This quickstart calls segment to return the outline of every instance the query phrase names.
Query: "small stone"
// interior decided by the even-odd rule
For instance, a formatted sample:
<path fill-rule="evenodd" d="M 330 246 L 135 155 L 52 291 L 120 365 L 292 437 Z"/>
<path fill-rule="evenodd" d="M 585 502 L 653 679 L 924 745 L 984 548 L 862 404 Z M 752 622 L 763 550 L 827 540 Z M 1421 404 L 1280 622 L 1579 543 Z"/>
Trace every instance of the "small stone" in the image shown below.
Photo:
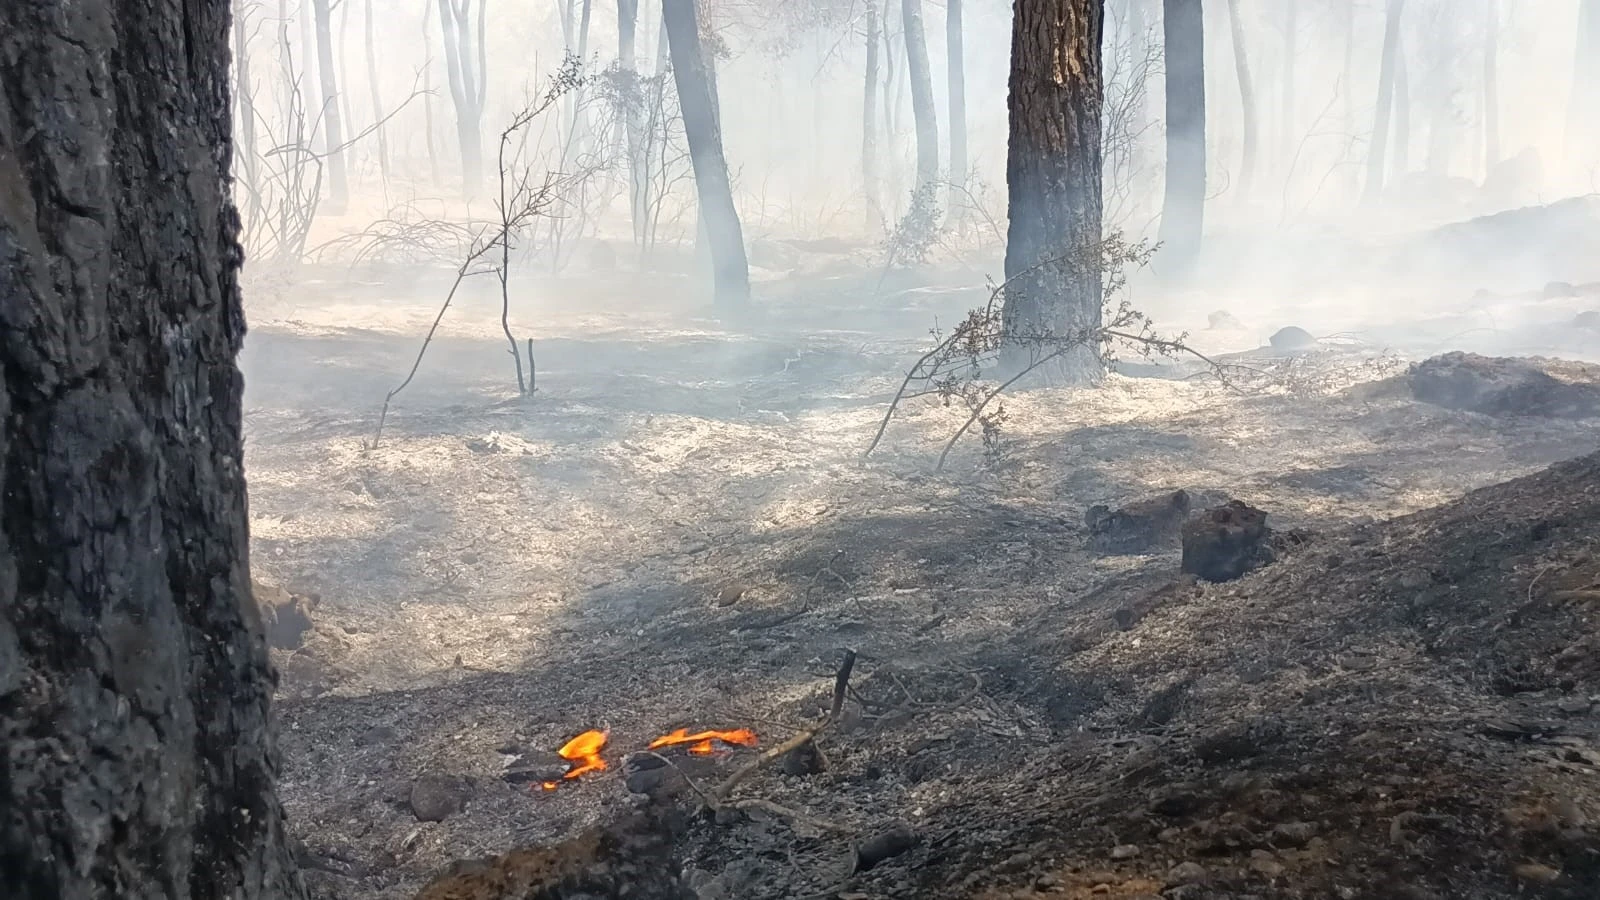
<path fill-rule="evenodd" d="M 1172 843 L 1181 839 L 1184 834 L 1184 830 L 1176 827 L 1168 827 L 1159 832 L 1158 837 L 1163 843 Z"/>
<path fill-rule="evenodd" d="M 1515 867 L 1513 871 L 1518 879 L 1535 883 L 1548 884 L 1557 880 L 1562 876 L 1560 871 L 1547 865 L 1536 863 L 1524 863 Z"/>
<path fill-rule="evenodd" d="M 1563 714 L 1570 716 L 1580 716 L 1585 715 L 1592 709 L 1593 704 L 1588 698 L 1578 697 L 1562 699 L 1557 706 Z"/>
<path fill-rule="evenodd" d="M 1040 889 L 1047 889 L 1052 888 L 1062 883 L 1060 876 L 1054 873 L 1043 873 L 1038 876 L 1035 881 L 1035 886 Z"/>
<path fill-rule="evenodd" d="M 409 797 L 409 804 L 417 820 L 423 822 L 441 822 L 463 809 L 471 794 L 471 787 L 462 779 L 444 776 L 426 776 L 413 782 Z"/>
<path fill-rule="evenodd" d="M 1278 824 L 1272 829 L 1271 838 L 1274 844 L 1292 847 L 1301 847 L 1306 845 L 1315 837 L 1318 827 L 1316 823 L 1310 822 L 1291 822 Z"/>
<path fill-rule="evenodd" d="M 1105 895 L 1111 893 L 1111 885 L 1108 883 L 1098 883 L 1091 889 L 1091 893 L 1097 895 Z"/>
<path fill-rule="evenodd" d="M 1205 867 L 1189 860 L 1174 867 L 1168 873 L 1169 882 L 1179 885 L 1199 884 L 1209 879 L 1209 874 Z"/>
<path fill-rule="evenodd" d="M 1128 844 L 1114 846 L 1110 852 L 1110 857 L 1115 860 L 1124 860 L 1133 858 L 1139 856 L 1141 851 L 1138 845 Z"/>

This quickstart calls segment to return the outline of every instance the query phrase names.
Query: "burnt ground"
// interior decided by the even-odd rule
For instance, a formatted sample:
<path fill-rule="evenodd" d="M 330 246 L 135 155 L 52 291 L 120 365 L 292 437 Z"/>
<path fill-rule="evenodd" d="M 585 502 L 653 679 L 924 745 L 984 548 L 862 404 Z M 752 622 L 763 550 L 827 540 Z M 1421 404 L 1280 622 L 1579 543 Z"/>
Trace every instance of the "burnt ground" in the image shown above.
<path fill-rule="evenodd" d="M 619 760 L 671 728 L 754 728 L 768 747 L 815 723 L 846 647 L 859 653 L 844 722 L 821 739 L 829 770 L 802 778 L 766 768 L 736 790 L 849 830 L 845 835 L 758 811 L 695 821 L 679 845 L 701 897 L 1593 897 L 1600 880 L 1600 460 L 1591 457 L 1503 485 L 1596 448 L 1596 422 L 1492 418 L 1426 406 L 1397 393 L 1348 388 L 1382 367 L 1343 361 L 1301 371 L 1294 388 L 1241 396 L 1210 383 L 1114 376 L 1099 391 L 1034 391 L 1012 397 L 996 458 L 970 439 L 937 476 L 931 462 L 960 416 L 931 402 L 915 406 L 870 461 L 860 458 L 897 378 L 935 317 L 948 321 L 975 300 L 973 291 L 911 290 L 872 307 L 838 286 L 767 284 L 769 315 L 733 328 L 686 317 L 654 294 L 651 306 L 553 292 L 526 333 L 539 339 L 540 393 L 526 400 L 507 389 L 510 367 L 484 298 L 467 298 L 396 407 L 379 448 L 366 449 L 382 394 L 403 376 L 433 309 L 341 286 L 255 302 L 245 359 L 254 569 L 258 578 L 321 598 L 305 648 L 279 657 L 284 801 L 315 887 L 325 897 L 404 898 L 451 860 L 552 843 L 631 808 Z M 1177 487 L 1243 498 L 1311 537 L 1274 566 L 1231 585 L 1195 586 L 1177 578 L 1177 552 L 1111 557 L 1088 548 L 1083 510 Z M 575 733 L 608 727 L 610 769 L 547 792 L 505 783 L 506 750 L 554 750 Z M 847 880 L 852 846 L 899 821 L 915 829 L 918 846 Z M 419 823 L 408 798 L 422 776 L 462 780 L 466 806 L 441 822 Z M 712 785 L 754 752 L 735 750 L 683 766 Z"/>

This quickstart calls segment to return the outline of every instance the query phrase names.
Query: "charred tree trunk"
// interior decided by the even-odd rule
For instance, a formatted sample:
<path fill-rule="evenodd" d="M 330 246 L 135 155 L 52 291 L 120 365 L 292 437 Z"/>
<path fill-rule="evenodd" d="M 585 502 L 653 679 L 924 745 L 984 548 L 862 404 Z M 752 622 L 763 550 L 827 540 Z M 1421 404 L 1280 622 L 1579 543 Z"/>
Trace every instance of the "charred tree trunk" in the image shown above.
<path fill-rule="evenodd" d="M 1369 151 L 1364 202 L 1375 202 L 1384 187 L 1391 115 L 1395 101 L 1396 66 L 1398 61 L 1404 0 L 1388 0 L 1385 36 L 1380 66 L 1378 96 L 1374 126 Z"/>
<path fill-rule="evenodd" d="M 965 191 L 968 165 L 964 47 L 964 33 L 962 0 L 947 0 L 947 48 L 950 149 L 949 176 L 951 191 L 948 205 L 952 219 L 963 218 L 958 212 L 966 207 Z"/>
<path fill-rule="evenodd" d="M 876 4 L 870 1 L 866 6 L 867 25 L 866 38 L 866 58 L 863 101 L 862 167 L 864 196 L 867 204 L 871 227 L 882 228 L 886 223 L 879 195 L 877 124 L 877 104 L 880 60 L 881 24 Z"/>
<path fill-rule="evenodd" d="M 930 67 L 922 15 L 922 0 L 902 0 L 902 21 L 916 140 L 916 157 L 917 189 L 922 190 L 938 181 L 939 162 L 937 118 L 935 108 Z"/>
<path fill-rule="evenodd" d="M 438 0 L 449 86 L 456 116 L 457 130 L 462 163 L 464 195 L 470 198 L 478 193 L 482 183 L 481 94 L 474 71 L 475 65 L 470 27 L 471 0 Z"/>
<path fill-rule="evenodd" d="M 750 294 L 748 266 L 741 225 L 733 199 L 728 168 L 723 149 L 715 90 L 702 42 L 695 0 L 663 0 L 663 23 L 667 33 L 673 73 L 697 191 L 701 221 L 712 258 L 715 303 L 720 308 L 734 312 L 747 306 Z"/>
<path fill-rule="evenodd" d="M 277 759 L 268 719 L 273 680 L 249 579 L 240 374 L 234 361 L 244 335 L 237 216 L 230 199 L 229 4 L 221 0 L 124 0 L 116 5 L 85 4 L 70 16 L 51 3 L 0 3 L 0 354 L 0 723 L 0 868 L 7 900 L 209 900 L 303 898 L 275 793 Z"/>
<path fill-rule="evenodd" d="M 1227 6 L 1243 120 L 1243 144 L 1240 174 L 1240 197 L 1247 200 L 1252 193 L 1259 138 L 1259 124 L 1254 87 L 1248 60 L 1248 50 L 1243 25 L 1238 6 L 1239 0 L 1227 0 Z"/>
<path fill-rule="evenodd" d="M 386 116 L 381 96 L 380 83 L 374 43 L 374 27 L 373 0 L 367 0 L 364 12 L 364 41 L 370 96 L 373 108 L 380 174 L 384 184 L 388 183 L 390 175 L 390 162 L 385 120 Z"/>
<path fill-rule="evenodd" d="M 315 23 L 318 72 L 320 77 L 321 103 L 317 113 L 322 122 L 327 144 L 325 156 L 327 165 L 328 189 L 327 212 L 336 215 L 344 214 L 348 205 L 348 186 L 345 162 L 341 104 L 332 33 L 329 0 L 312 0 Z"/>
<path fill-rule="evenodd" d="M 1486 8 L 1483 89 L 1483 122 L 1484 132 L 1485 172 L 1492 170 L 1501 160 L 1498 82 L 1498 43 L 1500 19 L 1498 0 L 1485 0 Z"/>
<path fill-rule="evenodd" d="M 1018 375 L 1065 340 L 1080 339 L 1079 344 L 1042 366 L 1048 380 L 1073 384 L 1093 383 L 1104 373 L 1097 331 L 1102 323 L 1101 258 L 1102 149 L 1101 145 L 1103 0 L 1015 0 L 1009 93 L 1009 141 L 1007 167 L 1009 222 L 1004 272 L 1008 283 L 1003 311 L 1006 343 L 1002 368 Z"/>
<path fill-rule="evenodd" d="M 1207 158 L 1206 145 L 1206 105 L 1204 59 L 1204 28 L 1202 0 L 1164 0 L 1164 26 L 1167 160 L 1165 193 L 1160 231 L 1162 270 L 1171 274 L 1181 274 L 1192 265 L 1199 251 L 1203 229 Z"/>

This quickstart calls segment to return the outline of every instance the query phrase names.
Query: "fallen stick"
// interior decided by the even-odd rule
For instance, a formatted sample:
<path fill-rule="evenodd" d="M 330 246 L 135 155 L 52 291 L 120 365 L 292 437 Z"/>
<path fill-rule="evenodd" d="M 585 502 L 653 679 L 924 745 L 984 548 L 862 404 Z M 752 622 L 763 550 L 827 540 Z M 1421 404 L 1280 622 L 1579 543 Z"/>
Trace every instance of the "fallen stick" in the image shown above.
<path fill-rule="evenodd" d="M 856 655 L 855 650 L 846 650 L 844 658 L 837 673 L 831 706 L 828 715 L 817 725 L 762 753 L 733 773 L 714 790 L 713 796 L 719 800 L 725 799 L 734 787 L 764 766 L 810 741 L 836 722 L 841 713 Z"/>

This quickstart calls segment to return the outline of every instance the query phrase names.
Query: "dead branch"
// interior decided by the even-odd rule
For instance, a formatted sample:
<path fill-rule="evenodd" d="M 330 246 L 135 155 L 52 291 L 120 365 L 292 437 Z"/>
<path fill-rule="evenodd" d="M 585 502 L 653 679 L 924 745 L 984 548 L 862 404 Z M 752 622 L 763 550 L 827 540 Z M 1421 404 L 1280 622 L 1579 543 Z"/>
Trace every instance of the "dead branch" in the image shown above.
<path fill-rule="evenodd" d="M 736 786 L 767 764 L 778 759 L 816 737 L 837 722 L 843 707 L 850 678 L 856 658 L 856 650 L 847 650 L 836 675 L 833 697 L 829 713 L 820 723 L 782 743 L 765 751 L 733 773 L 716 788 L 714 795 L 720 799 L 725 799 Z"/>

